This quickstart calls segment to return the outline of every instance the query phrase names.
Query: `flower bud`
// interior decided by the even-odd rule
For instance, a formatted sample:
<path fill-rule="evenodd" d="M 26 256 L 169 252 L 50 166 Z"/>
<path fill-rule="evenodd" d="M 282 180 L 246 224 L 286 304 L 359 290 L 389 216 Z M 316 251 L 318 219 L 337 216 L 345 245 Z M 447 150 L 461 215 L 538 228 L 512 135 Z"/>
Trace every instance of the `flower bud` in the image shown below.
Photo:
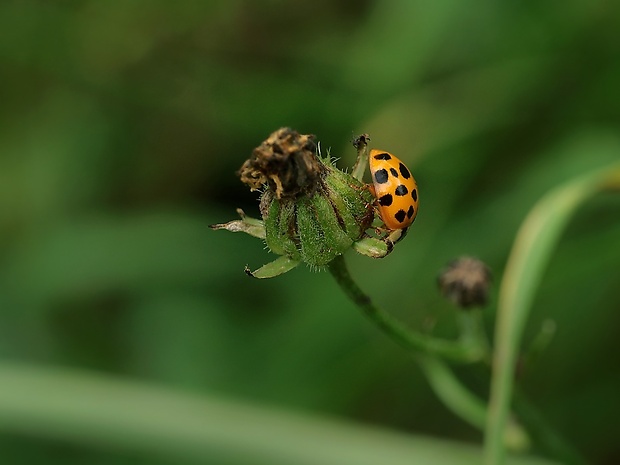
<path fill-rule="evenodd" d="M 466 308 L 477 306 L 484 306 L 487 301 L 489 288 L 492 278 L 489 268 L 481 261 L 475 258 L 469 257 L 461 257 L 452 261 L 448 265 L 440 274 L 438 282 L 443 295 L 459 307 Z"/>
<path fill-rule="evenodd" d="M 240 171 L 242 181 L 253 187 L 259 178 L 268 185 L 261 197 L 260 208 L 265 227 L 265 240 L 271 251 L 280 255 L 285 255 L 295 260 L 301 260 L 312 266 L 322 266 L 347 250 L 356 241 L 362 237 L 374 218 L 372 195 L 361 182 L 334 167 L 328 158 L 319 158 L 311 141 L 311 136 L 300 135 L 286 127 L 277 131 L 255 150 L 251 159 L 245 162 Z"/>
<path fill-rule="evenodd" d="M 248 217 L 241 212 L 241 219 L 209 226 L 213 229 L 222 229 L 234 232 L 242 232 L 264 239 L 269 249 L 280 257 L 254 271 L 246 270 L 249 275 L 259 278 L 273 277 L 289 271 L 303 261 L 311 267 L 324 266 L 353 246 L 357 252 L 379 259 L 390 253 L 393 245 L 389 240 L 366 235 L 375 218 L 374 197 L 366 185 L 359 180 L 363 171 L 356 177 L 337 169 L 330 157 L 321 157 L 319 146 L 314 141 L 314 136 L 300 134 L 289 128 L 281 128 L 270 135 L 252 154 L 239 170 L 240 179 L 253 190 L 262 190 L 259 207 L 263 221 Z"/>

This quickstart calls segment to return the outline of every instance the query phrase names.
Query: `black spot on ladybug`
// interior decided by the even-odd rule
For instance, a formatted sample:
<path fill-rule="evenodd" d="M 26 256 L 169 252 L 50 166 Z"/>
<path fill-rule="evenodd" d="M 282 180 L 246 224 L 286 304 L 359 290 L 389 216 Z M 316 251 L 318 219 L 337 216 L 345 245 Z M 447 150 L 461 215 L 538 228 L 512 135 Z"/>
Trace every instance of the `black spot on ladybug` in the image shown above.
<path fill-rule="evenodd" d="M 398 221 L 402 223 L 405 219 L 406 215 L 406 212 L 402 209 L 398 211 L 394 216 Z"/>
<path fill-rule="evenodd" d="M 399 196 L 403 196 L 407 194 L 408 192 L 408 190 L 406 186 L 401 184 L 395 190 L 395 194 Z"/>
<path fill-rule="evenodd" d="M 407 216 L 410 220 L 411 219 L 414 213 L 414 207 L 412 206 L 410 206 L 407 212 Z"/>
<path fill-rule="evenodd" d="M 378 199 L 380 205 L 383 206 L 389 206 L 392 204 L 393 200 L 393 198 L 391 194 L 386 194 L 384 195 Z"/>
<path fill-rule="evenodd" d="M 385 153 L 381 153 L 374 156 L 374 159 L 379 160 L 390 160 L 391 158 L 390 154 L 383 152 Z"/>
<path fill-rule="evenodd" d="M 382 184 L 388 182 L 388 174 L 387 170 L 383 169 L 382 169 L 375 171 L 375 179 L 377 183 Z"/>
<path fill-rule="evenodd" d="M 402 163 L 399 164 L 399 169 L 401 174 L 403 177 L 403 178 L 407 179 L 410 177 L 410 173 L 406 166 Z"/>
<path fill-rule="evenodd" d="M 390 168 L 390 170 L 391 174 L 395 177 L 398 177 L 398 171 L 394 168 Z"/>
<path fill-rule="evenodd" d="M 417 201 L 418 199 L 417 189 L 413 189 L 413 190 L 411 194 L 412 197 L 414 201 Z"/>

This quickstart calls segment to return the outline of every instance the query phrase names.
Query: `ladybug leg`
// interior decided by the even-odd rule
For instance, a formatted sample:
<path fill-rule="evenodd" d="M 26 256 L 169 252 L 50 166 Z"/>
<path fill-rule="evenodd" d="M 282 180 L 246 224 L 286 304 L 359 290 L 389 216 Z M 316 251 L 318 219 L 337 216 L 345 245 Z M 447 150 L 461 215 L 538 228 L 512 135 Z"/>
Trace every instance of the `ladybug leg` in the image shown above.
<path fill-rule="evenodd" d="M 376 199 L 376 192 L 373 184 L 366 184 L 366 187 L 375 199 Z"/>
<path fill-rule="evenodd" d="M 408 230 L 408 226 L 407 228 L 400 229 L 398 230 L 394 230 L 390 232 L 386 239 L 391 241 L 394 245 L 395 244 L 401 240 L 406 236 Z"/>
<path fill-rule="evenodd" d="M 373 258 L 384 258 L 392 252 L 395 244 L 401 240 L 406 234 L 407 228 L 396 230 L 390 230 L 384 227 L 375 227 L 375 232 L 378 237 L 365 237 L 354 243 L 353 247 L 358 253 L 369 256 Z"/>
<path fill-rule="evenodd" d="M 399 229 L 395 230 L 391 230 L 384 227 L 382 228 L 376 228 L 375 231 L 379 237 L 386 245 L 388 253 L 391 252 L 395 244 L 402 240 L 407 234 L 408 228 Z"/>

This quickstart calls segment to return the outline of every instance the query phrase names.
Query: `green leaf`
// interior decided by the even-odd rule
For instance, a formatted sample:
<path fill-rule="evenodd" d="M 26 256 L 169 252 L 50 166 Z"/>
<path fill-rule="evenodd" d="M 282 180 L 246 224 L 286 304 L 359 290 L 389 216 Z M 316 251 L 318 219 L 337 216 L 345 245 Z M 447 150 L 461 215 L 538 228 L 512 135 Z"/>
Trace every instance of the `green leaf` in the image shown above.
<path fill-rule="evenodd" d="M 287 272 L 299 265 L 300 261 L 291 258 L 286 256 L 280 256 L 280 257 L 252 272 L 250 269 L 246 267 L 245 272 L 250 276 L 256 278 L 263 279 L 275 277 Z"/>
<path fill-rule="evenodd" d="M 287 412 L 210 397 L 190 395 L 145 384 L 61 369 L 41 368 L 2 362 L 0 366 L 0 430 L 72 441 L 78 443 L 110 446 L 173 459 L 196 459 L 203 463 L 243 463 L 279 465 L 311 464 L 332 465 L 374 465 L 378 463 L 419 465 L 479 464 L 481 456 L 478 447 L 441 440 L 411 436 L 385 430 Z M 542 465 L 551 463 L 539 459 L 520 457 L 509 460 L 514 465 Z"/>

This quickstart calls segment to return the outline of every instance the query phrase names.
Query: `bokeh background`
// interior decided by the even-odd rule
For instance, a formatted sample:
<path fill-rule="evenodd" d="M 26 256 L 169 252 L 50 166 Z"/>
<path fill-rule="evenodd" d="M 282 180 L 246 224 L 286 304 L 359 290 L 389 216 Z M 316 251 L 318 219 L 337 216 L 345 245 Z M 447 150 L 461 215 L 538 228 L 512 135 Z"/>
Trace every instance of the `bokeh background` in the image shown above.
<path fill-rule="evenodd" d="M 620 7 L 615 2 L 575 0 L 565 2 L 419 1 L 245 1 L 5 0 L 0 3 L 0 356 L 6 361 L 85 369 L 188 391 L 383 426 L 410 433 L 480 443 L 482 434 L 456 417 L 439 402 L 409 356 L 368 323 L 339 290 L 328 273 L 301 268 L 269 281 L 249 280 L 242 271 L 246 263 L 253 269 L 273 259 L 258 239 L 207 229 L 208 224 L 234 219 L 237 206 L 257 216 L 256 193 L 250 193 L 234 174 L 255 146 L 281 125 L 316 135 L 345 168 L 356 158 L 350 142 L 354 134 L 370 132 L 373 146 L 394 152 L 412 169 L 420 185 L 421 210 L 413 229 L 393 254 L 381 262 L 352 254 L 346 257 L 360 285 L 389 311 L 413 326 L 445 336 L 455 335 L 455 310 L 437 294 L 437 270 L 457 255 L 472 254 L 488 262 L 498 283 L 517 228 L 537 199 L 562 181 L 620 158 Z M 537 295 L 526 338 L 531 341 L 546 318 L 556 321 L 558 332 L 550 347 L 520 374 L 520 384 L 543 416 L 592 463 L 619 464 L 620 370 L 620 198 L 608 192 L 587 203 L 569 225 Z M 8 432 L 0 434 L 3 463 L 180 463 L 106 449 Z M 486 370 L 463 366 L 457 373 L 481 397 L 488 393 Z M 494 300 L 484 314 L 490 331 L 494 318 Z"/>

